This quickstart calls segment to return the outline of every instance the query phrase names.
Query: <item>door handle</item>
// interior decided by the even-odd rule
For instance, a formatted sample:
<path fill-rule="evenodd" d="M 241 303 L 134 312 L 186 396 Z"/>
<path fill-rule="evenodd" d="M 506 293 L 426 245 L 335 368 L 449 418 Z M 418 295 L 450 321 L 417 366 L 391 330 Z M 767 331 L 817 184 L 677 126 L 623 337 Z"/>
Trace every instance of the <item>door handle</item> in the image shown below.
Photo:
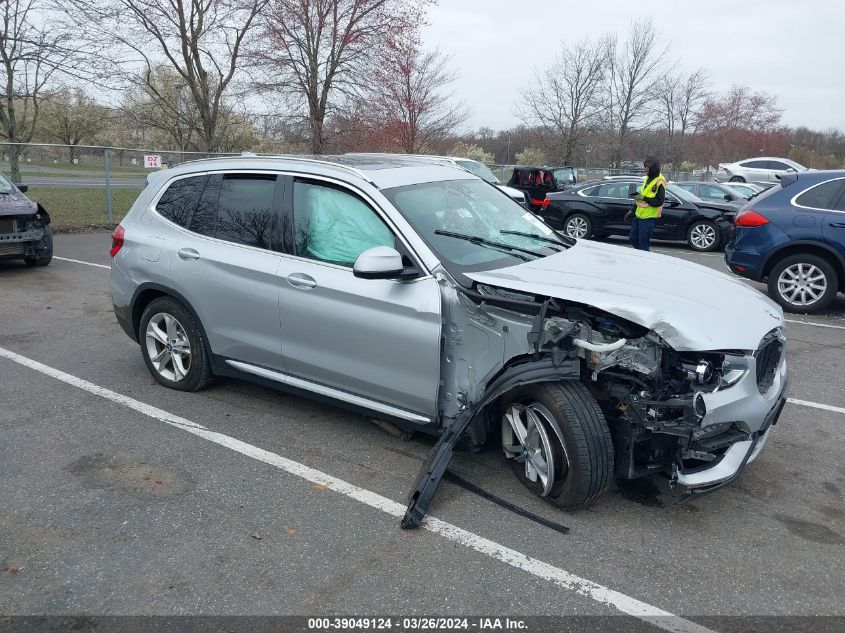
<path fill-rule="evenodd" d="M 830 221 L 829 226 L 835 228 L 845 228 L 845 223 L 841 222 L 831 222 Z"/>
<path fill-rule="evenodd" d="M 200 255 L 195 249 L 191 248 L 181 248 L 177 253 L 178 258 L 184 261 L 188 261 L 195 260 L 199 259 Z"/>
<path fill-rule="evenodd" d="M 290 285 L 297 288 L 309 290 L 317 286 L 317 282 L 310 276 L 302 273 L 293 273 L 285 277 Z"/>

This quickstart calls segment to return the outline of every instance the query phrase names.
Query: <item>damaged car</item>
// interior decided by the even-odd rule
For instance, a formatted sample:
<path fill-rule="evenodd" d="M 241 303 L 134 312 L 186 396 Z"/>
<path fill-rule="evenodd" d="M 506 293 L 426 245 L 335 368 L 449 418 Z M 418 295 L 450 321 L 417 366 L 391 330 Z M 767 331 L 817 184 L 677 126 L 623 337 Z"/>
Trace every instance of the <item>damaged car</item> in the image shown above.
<path fill-rule="evenodd" d="M 50 217 L 44 208 L 24 195 L 28 188 L 26 185 L 14 185 L 0 173 L 0 260 L 21 259 L 29 266 L 45 266 L 50 263 L 53 253 L 53 238 L 50 226 Z"/>
<path fill-rule="evenodd" d="M 565 237 L 470 173 L 448 166 L 383 155 L 309 158 L 249 156 L 196 161 L 149 175 L 148 185 L 113 235 L 112 296 L 117 322 L 136 343 L 152 376 L 165 387 L 188 391 L 203 389 L 218 375 L 248 379 L 283 390 L 330 400 L 373 418 L 439 437 L 411 492 L 403 527 L 419 526 L 459 441 L 476 448 L 495 446 L 527 489 L 561 508 L 572 511 L 593 504 L 614 480 L 665 475 L 690 499 L 733 482 L 763 448 L 786 400 L 788 378 L 782 310 L 773 301 L 736 279 L 695 264 L 661 255 Z"/>

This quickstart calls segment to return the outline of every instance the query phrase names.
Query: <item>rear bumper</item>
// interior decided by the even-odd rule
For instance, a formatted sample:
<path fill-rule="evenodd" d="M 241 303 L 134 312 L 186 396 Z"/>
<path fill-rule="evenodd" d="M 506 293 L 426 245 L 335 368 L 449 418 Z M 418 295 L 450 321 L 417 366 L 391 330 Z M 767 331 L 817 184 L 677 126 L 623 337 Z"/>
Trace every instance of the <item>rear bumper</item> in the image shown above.
<path fill-rule="evenodd" d="M 762 281 L 762 263 L 763 259 L 760 253 L 753 251 L 746 251 L 737 249 L 734 243 L 730 241 L 725 248 L 725 260 L 727 265 L 732 272 L 740 276 L 756 281 Z"/>

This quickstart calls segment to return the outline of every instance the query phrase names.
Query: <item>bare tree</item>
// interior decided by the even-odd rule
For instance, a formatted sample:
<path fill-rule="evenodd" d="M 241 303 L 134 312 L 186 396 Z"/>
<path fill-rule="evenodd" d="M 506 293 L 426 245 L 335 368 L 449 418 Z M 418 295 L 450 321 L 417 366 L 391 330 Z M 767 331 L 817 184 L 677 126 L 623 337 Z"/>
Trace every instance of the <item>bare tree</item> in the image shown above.
<path fill-rule="evenodd" d="M 709 81 L 705 69 L 699 69 L 686 76 L 669 72 L 658 82 L 654 104 L 654 110 L 665 132 L 664 159 L 678 166 L 684 160 L 687 133 L 697 119 L 702 106 L 709 95 Z"/>
<path fill-rule="evenodd" d="M 660 36 L 652 20 L 635 20 L 622 46 L 613 45 L 614 53 L 610 56 L 608 80 L 604 97 L 605 110 L 613 142 L 611 157 L 614 165 L 618 165 L 628 145 L 631 134 L 638 129 L 648 127 L 652 122 L 651 116 L 654 110 L 648 107 L 658 90 L 657 79 L 660 72 L 671 72 L 672 68 L 665 68 L 667 47 L 660 45 Z"/>
<path fill-rule="evenodd" d="M 367 117 L 375 145 L 411 154 L 421 153 L 435 143 L 453 135 L 470 116 L 470 111 L 465 105 L 454 100 L 454 95 L 447 89 L 457 76 L 448 64 L 449 59 L 437 50 L 425 51 L 416 37 L 390 43 L 384 59 L 372 72 L 370 87 L 364 94 L 361 110 Z"/>
<path fill-rule="evenodd" d="M 81 89 L 70 90 L 64 89 L 45 95 L 42 101 L 40 121 L 38 126 L 39 134 L 49 139 L 69 146 L 68 158 L 72 163 L 76 156 L 76 146 L 84 141 L 92 142 L 110 114 L 106 108 L 98 104 Z"/>
<path fill-rule="evenodd" d="M 30 142 L 35 132 L 42 95 L 56 72 L 72 53 L 64 34 L 60 29 L 51 27 L 45 22 L 47 9 L 35 0 L 4 0 L 0 9 L 0 92 L 0 137 L 13 144 Z M 7 151 L 9 156 L 11 176 L 15 182 L 20 182 L 19 154 L 21 150 L 19 145 L 9 145 Z"/>
<path fill-rule="evenodd" d="M 226 96 L 243 60 L 246 39 L 256 23 L 257 16 L 266 6 L 269 0 L 67 0 L 77 27 L 86 29 L 89 39 L 101 42 L 106 39 L 111 48 L 108 58 L 113 67 L 118 59 L 118 66 L 107 69 L 112 75 L 117 71 L 122 79 L 142 88 L 159 108 L 168 109 L 168 95 L 161 91 L 157 75 L 159 66 L 164 65 L 179 75 L 199 115 L 201 148 L 210 152 L 217 149 L 221 139 Z"/>
<path fill-rule="evenodd" d="M 279 93 L 291 99 L 295 108 L 304 110 L 310 132 L 311 153 L 324 154 L 326 142 L 325 122 L 334 102 L 353 97 L 368 80 L 368 72 L 382 52 L 386 41 L 399 39 L 416 27 L 425 14 L 426 7 L 432 0 L 273 0 L 263 24 L 261 43 L 253 55 L 264 77 L 256 84 L 262 89 Z"/>
<path fill-rule="evenodd" d="M 564 43 L 553 65 L 539 72 L 521 94 L 521 103 L 517 109 L 521 118 L 541 131 L 540 140 L 553 159 L 561 158 L 565 164 L 571 164 L 575 152 L 585 133 L 601 112 L 600 90 L 605 79 L 611 39 L 607 36 L 594 42 L 584 39 L 572 45 Z"/>

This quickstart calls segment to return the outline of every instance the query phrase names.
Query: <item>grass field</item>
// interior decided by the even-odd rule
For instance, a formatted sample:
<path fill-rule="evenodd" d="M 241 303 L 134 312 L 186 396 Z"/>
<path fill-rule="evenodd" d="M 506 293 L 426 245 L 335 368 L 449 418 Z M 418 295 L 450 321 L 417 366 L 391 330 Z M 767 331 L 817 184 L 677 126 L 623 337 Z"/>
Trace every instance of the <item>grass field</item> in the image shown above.
<path fill-rule="evenodd" d="M 71 230 L 92 227 L 112 226 L 118 223 L 125 215 L 140 192 L 132 188 L 116 188 L 112 190 L 112 201 L 113 213 L 112 222 L 108 220 L 105 191 L 103 187 L 77 188 L 41 187 L 34 186 L 29 188 L 26 195 L 43 206 L 51 216 L 53 228 L 57 230 Z"/>

